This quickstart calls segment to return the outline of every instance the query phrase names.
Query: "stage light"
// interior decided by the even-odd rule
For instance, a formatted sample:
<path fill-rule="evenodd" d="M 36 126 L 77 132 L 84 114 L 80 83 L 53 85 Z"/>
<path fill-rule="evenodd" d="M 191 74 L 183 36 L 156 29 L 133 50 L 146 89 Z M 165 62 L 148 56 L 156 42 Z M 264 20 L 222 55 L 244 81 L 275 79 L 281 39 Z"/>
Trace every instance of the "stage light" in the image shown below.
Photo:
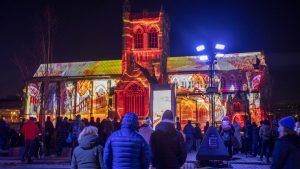
<path fill-rule="evenodd" d="M 203 55 L 199 56 L 200 61 L 208 61 L 208 56 L 206 55 Z"/>
<path fill-rule="evenodd" d="M 216 44 L 215 48 L 220 50 L 224 50 L 225 49 L 225 45 L 221 44 Z"/>
<path fill-rule="evenodd" d="M 217 58 L 222 57 L 224 57 L 224 54 L 220 53 L 217 53 L 216 56 Z"/>
<path fill-rule="evenodd" d="M 200 45 L 196 47 L 196 50 L 199 52 L 204 50 L 205 48 L 205 46 L 204 45 Z"/>

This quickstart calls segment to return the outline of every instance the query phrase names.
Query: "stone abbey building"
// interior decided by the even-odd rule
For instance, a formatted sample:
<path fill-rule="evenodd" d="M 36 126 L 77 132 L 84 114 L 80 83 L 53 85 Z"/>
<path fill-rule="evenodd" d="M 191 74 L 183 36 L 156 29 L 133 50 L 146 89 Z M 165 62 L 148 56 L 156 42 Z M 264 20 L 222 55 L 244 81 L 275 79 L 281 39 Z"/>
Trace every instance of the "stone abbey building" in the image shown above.
<path fill-rule="evenodd" d="M 150 84 L 174 84 L 176 89 L 176 114 L 184 125 L 188 119 L 203 124 L 210 119 L 208 94 L 205 92 L 209 81 L 208 65 L 196 56 L 170 56 L 169 43 L 170 22 L 166 13 L 162 10 L 155 12 L 131 13 L 129 3 L 124 3 L 123 14 L 122 55 L 119 60 L 109 60 L 63 63 L 41 64 L 31 80 L 27 83 L 25 116 L 34 116 L 41 120 L 50 115 L 54 120 L 56 116 L 66 116 L 73 119 L 75 115 L 80 114 L 85 118 L 96 117 L 105 118 L 109 116 L 120 118 L 127 112 L 135 112 L 141 119 L 149 116 L 150 88 Z M 270 97 L 269 76 L 264 54 L 259 52 L 226 54 L 222 57 L 218 57 L 213 81 L 219 92 L 215 98 L 216 121 L 220 121 L 224 115 L 229 115 L 232 121 L 237 120 L 243 124 L 245 119 L 250 119 L 257 122 L 268 117 L 269 109 L 268 97 Z"/>

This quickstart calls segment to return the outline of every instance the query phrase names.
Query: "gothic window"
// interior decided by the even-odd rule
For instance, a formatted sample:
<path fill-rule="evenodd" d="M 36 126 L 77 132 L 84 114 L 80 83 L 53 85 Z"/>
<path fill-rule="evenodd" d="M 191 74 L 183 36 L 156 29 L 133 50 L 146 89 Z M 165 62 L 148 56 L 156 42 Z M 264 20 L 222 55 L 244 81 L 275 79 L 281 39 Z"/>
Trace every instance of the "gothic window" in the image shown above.
<path fill-rule="evenodd" d="M 158 48 L 158 33 L 156 29 L 154 28 L 153 28 L 149 31 L 148 35 L 149 43 L 148 42 L 149 48 Z"/>
<path fill-rule="evenodd" d="M 135 48 L 143 48 L 143 31 L 142 33 L 141 29 L 138 29 L 135 34 Z"/>
<path fill-rule="evenodd" d="M 125 112 L 133 112 L 137 114 L 139 116 L 145 116 L 145 97 L 146 97 L 144 93 L 144 89 L 140 86 L 136 84 L 131 84 L 127 90 L 125 92 Z"/>
<path fill-rule="evenodd" d="M 241 111 L 240 104 L 239 102 L 234 102 L 233 104 L 233 108 L 234 112 L 240 112 Z"/>

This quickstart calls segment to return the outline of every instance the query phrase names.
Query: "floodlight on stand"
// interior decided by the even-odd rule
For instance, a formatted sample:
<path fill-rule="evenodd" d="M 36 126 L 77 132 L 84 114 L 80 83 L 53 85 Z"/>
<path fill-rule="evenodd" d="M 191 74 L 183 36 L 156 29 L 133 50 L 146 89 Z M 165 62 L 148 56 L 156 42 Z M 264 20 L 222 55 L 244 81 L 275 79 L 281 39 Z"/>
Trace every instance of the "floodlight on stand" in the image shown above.
<path fill-rule="evenodd" d="M 220 50 L 224 50 L 225 49 L 225 45 L 221 44 L 216 44 L 215 48 Z"/>
<path fill-rule="evenodd" d="M 217 58 L 224 57 L 224 54 L 220 53 L 217 53 L 216 56 Z"/>
<path fill-rule="evenodd" d="M 200 61 L 208 61 L 208 56 L 206 55 L 203 55 L 199 56 Z"/>
<path fill-rule="evenodd" d="M 204 50 L 205 48 L 205 46 L 204 45 L 200 45 L 196 47 L 196 50 L 199 52 Z"/>

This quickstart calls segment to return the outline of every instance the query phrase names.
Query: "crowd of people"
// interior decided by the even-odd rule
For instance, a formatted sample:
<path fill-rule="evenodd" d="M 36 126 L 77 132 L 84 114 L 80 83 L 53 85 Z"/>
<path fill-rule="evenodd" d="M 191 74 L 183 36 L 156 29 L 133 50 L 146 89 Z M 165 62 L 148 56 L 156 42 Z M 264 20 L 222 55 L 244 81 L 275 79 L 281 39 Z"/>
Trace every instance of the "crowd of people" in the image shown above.
<path fill-rule="evenodd" d="M 199 123 L 191 124 L 193 122 L 189 120 L 182 130 L 179 118 L 174 121 L 174 117 L 172 112 L 168 110 L 163 113 L 161 122 L 153 130 L 151 121 L 149 117 L 144 120 L 140 127 L 138 117 L 135 113 L 127 113 L 121 120 L 106 118 L 101 121 L 98 117 L 95 122 L 93 116 L 89 121 L 77 115 L 75 120 L 71 120 L 67 118 L 57 117 L 54 125 L 49 116 L 47 117 L 43 129 L 37 120 L 31 117 L 27 122 L 23 121 L 20 125 L 20 133 L 12 132 L 6 122 L 0 118 L 0 148 L 4 149 L 13 144 L 10 138 L 14 138 L 15 144 L 19 144 L 24 147 L 22 160 L 31 163 L 34 156 L 37 160 L 42 156 L 49 156 L 53 154 L 61 156 L 64 148 L 68 146 L 72 153 L 71 168 L 149 168 L 149 166 L 166 169 L 170 168 L 174 169 L 179 168 L 184 164 L 188 153 L 199 150 L 203 137 L 210 126 L 207 121 L 202 131 L 201 127 Z M 291 116 L 283 118 L 279 121 L 274 120 L 271 122 L 268 120 L 261 121 L 259 126 L 254 122 L 247 120 L 243 128 L 236 120 L 232 125 L 228 116 L 224 116 L 221 124 L 219 128 L 219 133 L 227 149 L 230 157 L 237 153 L 244 153 L 246 157 L 252 156 L 257 157 L 261 160 L 265 157 L 266 162 L 270 164 L 270 157 L 272 157 L 272 168 L 283 168 L 287 166 L 296 165 L 300 160 L 295 160 L 299 157 L 300 145 L 300 123 L 295 121 Z M 14 135 L 14 137 L 7 137 Z"/>

